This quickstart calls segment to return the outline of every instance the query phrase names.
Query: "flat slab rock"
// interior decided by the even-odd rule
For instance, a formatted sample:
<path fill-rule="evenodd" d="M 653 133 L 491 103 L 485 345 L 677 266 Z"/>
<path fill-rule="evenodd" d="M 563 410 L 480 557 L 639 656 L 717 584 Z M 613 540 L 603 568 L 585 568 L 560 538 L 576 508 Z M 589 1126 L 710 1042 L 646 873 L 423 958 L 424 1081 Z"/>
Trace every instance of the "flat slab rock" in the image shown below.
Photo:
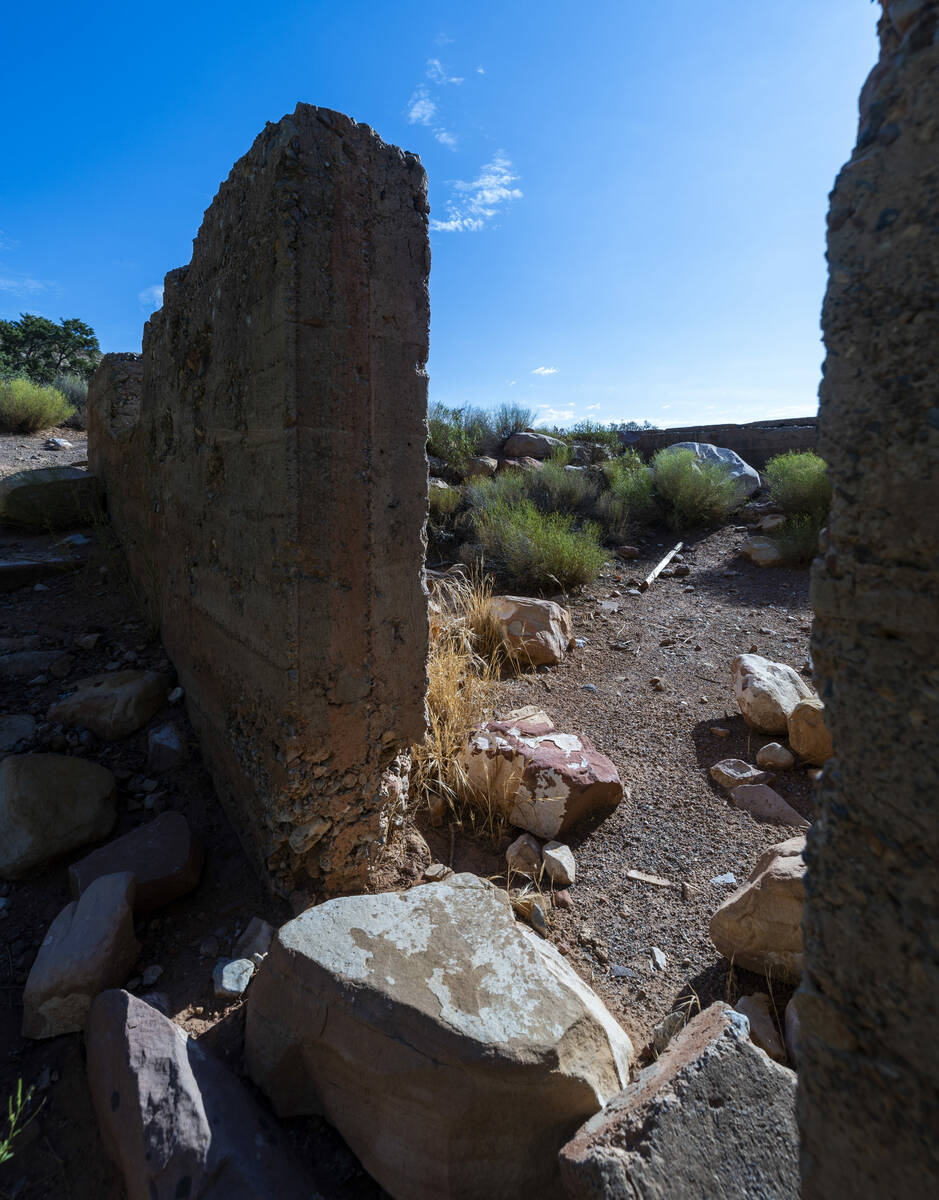
<path fill-rule="evenodd" d="M 112 773 L 100 765 L 78 757 L 54 754 L 8 755 L 0 764 L 0 878 L 15 879 L 87 843 L 99 840 L 109 833 L 116 819 L 115 796 L 116 781 Z"/>
<path fill-rule="evenodd" d="M 98 479 L 86 471 L 69 465 L 20 471 L 0 480 L 0 523 L 43 530 L 72 528 L 76 526 L 91 523 L 102 508 L 102 488 Z"/>
<path fill-rule="evenodd" d="M 466 774 L 468 790 L 488 803 L 493 803 L 510 823 L 547 840 L 555 839 L 588 815 L 606 815 L 617 808 L 624 791 L 614 763 L 596 750 L 587 735 L 544 732 L 540 721 L 524 719 L 517 721 L 487 722 L 472 731 L 460 753 L 460 762 Z"/>
<path fill-rule="evenodd" d="M 121 1170 L 129 1200 L 309 1200 L 318 1194 L 289 1152 L 287 1139 L 269 1116 L 265 1115 L 237 1078 L 155 1008 L 122 990 L 103 991 L 92 1006 L 86 1030 L 88 1083 L 105 1150 Z"/>
<path fill-rule="evenodd" d="M 556 950 L 514 919 L 508 895 L 476 876 L 464 874 L 402 892 L 339 898 L 310 909 L 280 929 L 247 995 L 246 1062 L 248 1072 L 281 1115 L 321 1113 L 336 1127 L 376 1181 L 393 1196 L 414 1199 L 488 1200 L 493 1196 L 559 1195 L 557 1152 L 581 1123 L 624 1085 L 633 1053 L 629 1038 Z"/>
<path fill-rule="evenodd" d="M 23 995 L 23 1036 L 38 1039 L 83 1030 L 92 1001 L 101 991 L 123 984 L 141 950 L 134 933 L 133 910 L 134 878 L 129 872 L 102 876 L 92 884 L 79 900 L 66 906 L 54 920 L 44 938 L 27 980 Z"/>
<path fill-rule="evenodd" d="M 186 818 L 180 813 L 166 812 L 91 853 L 71 866 L 68 873 L 71 894 L 76 899 L 100 876 L 120 871 L 129 871 L 134 875 L 136 883 L 135 912 L 147 912 L 163 906 L 194 889 L 199 880 L 204 858 L 202 845 L 192 834 Z"/>
<path fill-rule="evenodd" d="M 128 736 L 144 726 L 164 704 L 168 690 L 168 681 L 162 673 L 150 671 L 130 670 L 104 673 L 78 681 L 76 691 L 50 706 L 46 717 L 50 722 L 86 728 L 104 740 L 113 740 Z"/>
<path fill-rule="evenodd" d="M 663 1055 L 579 1131 L 560 1153 L 561 1174 L 569 1200 L 674 1200 L 686 1197 L 707 1200 L 794 1200 L 799 1194 L 798 1133 L 795 1118 L 796 1076 L 751 1043 L 747 1019 L 720 1001 L 698 1015 L 674 1037 Z"/>

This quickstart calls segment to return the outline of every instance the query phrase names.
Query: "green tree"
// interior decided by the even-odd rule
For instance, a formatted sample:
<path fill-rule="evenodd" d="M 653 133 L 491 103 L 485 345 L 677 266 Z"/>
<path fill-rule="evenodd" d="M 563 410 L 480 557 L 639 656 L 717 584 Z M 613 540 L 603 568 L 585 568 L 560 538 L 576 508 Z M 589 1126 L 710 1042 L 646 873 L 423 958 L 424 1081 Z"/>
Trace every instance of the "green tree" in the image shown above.
<path fill-rule="evenodd" d="M 101 357 L 100 347 L 93 328 L 76 318 L 62 319 L 58 324 L 35 314 L 23 313 L 17 321 L 0 320 L 0 364 L 7 371 L 23 375 L 36 382 L 49 383 L 59 373 L 71 373 L 89 379 Z"/>

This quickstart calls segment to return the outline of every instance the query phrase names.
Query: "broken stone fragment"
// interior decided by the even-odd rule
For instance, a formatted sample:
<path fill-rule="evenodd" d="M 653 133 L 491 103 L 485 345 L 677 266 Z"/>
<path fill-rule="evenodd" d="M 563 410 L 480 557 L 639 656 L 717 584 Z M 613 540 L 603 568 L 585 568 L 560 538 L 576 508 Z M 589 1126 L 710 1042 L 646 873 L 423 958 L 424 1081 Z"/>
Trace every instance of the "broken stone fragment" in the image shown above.
<path fill-rule="evenodd" d="M 8 755 L 0 764 L 0 878 L 15 879 L 87 843 L 99 840 L 109 834 L 116 818 L 114 776 L 108 769 L 82 758 L 56 754 Z"/>
<path fill-rule="evenodd" d="M 562 1178 L 570 1200 L 609 1200 L 613 1197 L 640 1197 L 644 1200 L 673 1200 L 678 1197 L 719 1197 L 723 1200 L 786 1200 L 799 1194 L 798 1133 L 795 1118 L 796 1074 L 773 1061 L 749 1041 L 746 1018 L 719 1001 L 691 1020 L 672 1040 L 663 1054 L 573 1137 L 559 1153 Z"/>
<path fill-rule="evenodd" d="M 757 993 L 740 997 L 735 1006 L 735 1010 L 746 1016 L 749 1022 L 751 1041 L 776 1061 L 782 1063 L 786 1063 L 786 1051 L 778 1032 L 770 1008 L 770 997 L 765 993 Z"/>
<path fill-rule="evenodd" d="M 794 751 L 802 758 L 816 766 L 822 766 L 833 754 L 832 738 L 825 722 L 823 701 L 813 696 L 803 700 L 794 707 L 789 715 L 788 725 L 789 741 Z"/>
<path fill-rule="evenodd" d="M 92 884 L 79 901 L 68 904 L 50 925 L 29 974 L 23 994 L 23 1036 L 38 1039 L 81 1030 L 84 1026 L 91 1003 L 100 992 L 124 982 L 137 957 L 140 947 L 134 935 L 133 910 L 134 878 L 129 872 L 102 876 Z"/>
<path fill-rule="evenodd" d="M 224 959 L 217 962 L 213 972 L 213 988 L 216 999 L 230 1001 L 239 999 L 247 988 L 254 973 L 256 965 L 252 958 Z"/>
<path fill-rule="evenodd" d="M 541 937 L 548 937 L 548 925 L 545 907 L 545 903 L 537 893 L 524 894 L 512 896 L 512 905 L 514 912 L 528 922 Z"/>
<path fill-rule="evenodd" d="M 740 759 L 732 758 L 723 760 L 710 768 L 710 776 L 723 788 L 729 791 L 743 784 L 754 784 L 766 780 L 766 772 L 754 767 Z"/>
<path fill-rule="evenodd" d="M 423 1200 L 459 1195 L 464 1197 L 558 1195 L 557 1152 L 570 1132 L 624 1085 L 632 1057 L 631 1042 L 598 999 L 551 945 L 514 919 L 509 896 L 478 877 L 466 874 L 404 892 L 347 897 L 320 904 L 282 927 L 247 998 L 246 1061 L 248 1072 L 282 1116 L 318 1112 L 337 1128 L 374 1180 L 391 1195 Z"/>
<path fill-rule="evenodd" d="M 561 888 L 565 888 L 574 883 L 576 878 L 576 863 L 572 852 L 568 846 L 557 841 L 553 841 L 546 844 L 542 851 L 542 859 L 545 871 L 552 883 Z"/>
<path fill-rule="evenodd" d="M 756 565 L 763 567 L 774 567 L 782 565 L 784 560 L 782 553 L 777 543 L 767 536 L 757 535 L 751 535 L 745 539 L 741 546 L 741 553 Z"/>
<path fill-rule="evenodd" d="M 710 919 L 710 936 L 719 953 L 739 967 L 796 983 L 801 979 L 803 954 L 802 927 L 805 864 L 802 856 L 805 846 L 805 836 L 800 836 L 772 846 L 760 856 L 748 880 L 725 900 Z"/>
<path fill-rule="evenodd" d="M 808 828 L 809 823 L 772 788 L 765 784 L 745 784 L 732 789 L 730 796 L 732 806 L 749 812 L 755 820 L 798 828 Z"/>
<path fill-rule="evenodd" d="M 542 860 L 541 844 L 530 833 L 523 833 L 510 844 L 506 851 L 506 862 L 509 873 L 521 874 L 533 879 L 537 879 L 541 876 Z"/>
<path fill-rule="evenodd" d="M 236 959 L 242 958 L 254 961 L 268 953 L 275 931 L 274 927 L 262 918 L 255 916 L 250 921 L 234 947 L 234 955 Z"/>
<path fill-rule="evenodd" d="M 322 817 L 316 817 L 296 827 L 291 833 L 288 839 L 288 843 L 292 851 L 298 855 L 303 855 L 321 840 L 332 826 L 332 820 Z"/>
<path fill-rule="evenodd" d="M 165 722 L 150 730 L 148 734 L 148 764 L 150 769 L 157 772 L 162 772 L 174 769 L 184 763 L 187 757 L 186 747 L 178 729 L 172 722 Z"/>
<path fill-rule="evenodd" d="M 163 674 L 151 671 L 127 670 L 106 673 L 80 680 L 74 693 L 50 706 L 46 717 L 50 722 L 86 728 L 105 740 L 114 740 L 128 736 L 144 726 L 163 705 L 167 692 L 167 679 Z"/>
<path fill-rule="evenodd" d="M 512 824 L 545 839 L 555 839 L 585 817 L 613 812 L 624 794 L 615 766 L 608 758 L 599 754 L 585 735 L 540 732 L 537 723 L 519 722 L 490 722 L 473 729 L 458 757 L 466 777 L 468 798 L 486 806 L 492 805 Z"/>
<path fill-rule="evenodd" d="M 279 1200 L 309 1200 L 317 1191 L 292 1158 L 288 1140 L 250 1096 L 237 1077 L 153 1006 L 121 990 L 104 991 L 92 1005 L 85 1034 L 89 1089 L 105 1149 L 120 1169 L 129 1200 L 188 1198 L 192 1200 L 260 1200 L 274 1196 Z"/>
<path fill-rule="evenodd" d="M 795 757 L 788 749 L 776 742 L 770 742 L 759 749 L 756 755 L 757 765 L 769 771 L 783 771 L 791 769 L 795 763 Z"/>
<path fill-rule="evenodd" d="M 423 873 L 423 879 L 428 882 L 436 882 L 446 878 L 453 873 L 451 868 L 445 864 L 440 862 L 434 862 L 427 866 Z"/>
<path fill-rule="evenodd" d="M 198 882 L 203 862 L 202 844 L 192 834 L 186 818 L 177 812 L 167 812 L 89 854 L 69 868 L 69 883 L 72 896 L 77 899 L 96 878 L 118 871 L 131 871 L 136 879 L 135 912 L 147 912 L 167 904 L 194 889 Z"/>
<path fill-rule="evenodd" d="M 794 669 L 785 664 L 774 662 L 754 653 L 747 653 L 733 659 L 732 670 L 734 690 L 741 713 L 752 728 L 764 733 L 788 733 L 788 717 L 799 702 L 815 696 L 811 689 Z"/>
<path fill-rule="evenodd" d="M 572 624 L 569 610 L 550 600 L 505 595 L 492 597 L 491 612 L 499 624 L 505 644 L 524 662 L 533 665 L 553 665 L 564 658 L 572 638 Z"/>
<path fill-rule="evenodd" d="M 671 1040 L 683 1027 L 685 1014 L 679 1010 L 670 1013 L 654 1027 L 652 1041 L 653 1048 L 657 1055 L 662 1055 Z"/>

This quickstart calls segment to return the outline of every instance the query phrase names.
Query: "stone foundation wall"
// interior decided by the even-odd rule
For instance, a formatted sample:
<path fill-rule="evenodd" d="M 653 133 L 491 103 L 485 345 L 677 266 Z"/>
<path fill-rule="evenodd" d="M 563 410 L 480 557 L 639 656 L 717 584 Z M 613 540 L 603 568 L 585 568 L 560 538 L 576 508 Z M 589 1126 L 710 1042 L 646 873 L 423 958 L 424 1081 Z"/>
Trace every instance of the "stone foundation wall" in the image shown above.
<path fill-rule="evenodd" d="M 136 585 L 156 613 L 215 783 L 246 846 L 280 891 L 314 884 L 328 893 L 362 888 L 382 841 L 390 801 L 385 769 L 425 728 L 427 609 L 422 575 L 426 508 L 426 375 L 429 312 L 426 177 L 418 159 L 382 142 L 373 130 L 338 113 L 301 104 L 293 114 L 265 128 L 219 190 L 201 225 L 190 264 L 166 275 L 163 307 L 145 326 L 142 357 L 105 356 L 89 395 L 89 460 L 105 484 L 113 523 L 124 543 Z"/>
<path fill-rule="evenodd" d="M 822 315 L 827 356 L 821 395 L 819 451 L 829 464 L 834 490 L 827 551 L 813 572 L 813 659 L 836 751 L 824 770 L 819 819 L 809 834 L 804 982 L 797 1000 L 802 1029 L 799 1090 L 804 1198 L 926 1197 L 939 1187 L 939 1004 L 939 493 L 939 2 L 886 2 L 880 23 L 881 55 L 861 94 L 858 142 L 832 193 L 828 225 L 829 284 Z"/>

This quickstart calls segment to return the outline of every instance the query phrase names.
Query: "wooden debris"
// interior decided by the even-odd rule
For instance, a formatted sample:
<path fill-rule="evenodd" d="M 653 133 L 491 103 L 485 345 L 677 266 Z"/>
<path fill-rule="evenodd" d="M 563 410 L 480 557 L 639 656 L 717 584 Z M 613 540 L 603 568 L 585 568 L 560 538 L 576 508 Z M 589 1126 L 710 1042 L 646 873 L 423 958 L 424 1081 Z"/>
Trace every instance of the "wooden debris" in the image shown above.
<path fill-rule="evenodd" d="M 627 878 L 633 881 L 660 887 L 670 888 L 679 886 L 678 884 L 662 877 L 637 870 L 630 869 L 626 871 Z"/>
<path fill-rule="evenodd" d="M 678 542 L 674 548 L 669 551 L 639 585 L 639 589 L 644 593 L 648 588 L 671 561 L 683 548 L 683 542 Z"/>

